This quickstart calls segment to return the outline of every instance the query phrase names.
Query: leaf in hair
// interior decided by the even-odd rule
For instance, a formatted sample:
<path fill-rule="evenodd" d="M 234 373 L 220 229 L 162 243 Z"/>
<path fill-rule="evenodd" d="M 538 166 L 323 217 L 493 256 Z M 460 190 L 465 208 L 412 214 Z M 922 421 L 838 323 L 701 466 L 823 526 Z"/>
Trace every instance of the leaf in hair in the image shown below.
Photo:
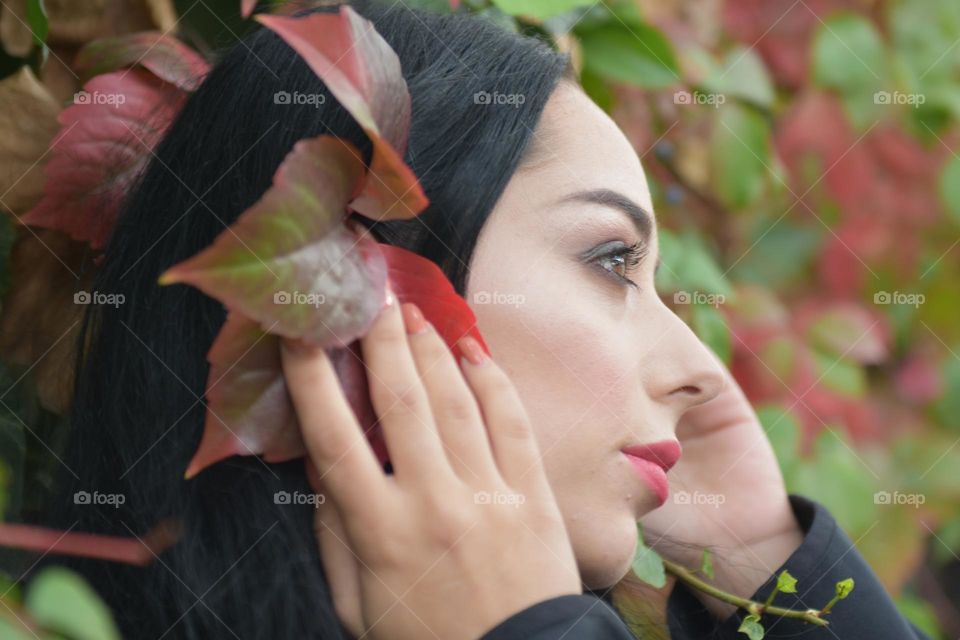
<path fill-rule="evenodd" d="M 298 141 L 276 172 L 271 187 L 206 249 L 167 270 L 160 278 L 160 284 L 189 283 L 222 302 L 229 309 L 257 321 L 265 331 L 325 347 L 344 347 L 365 333 L 384 301 L 386 266 L 370 235 L 355 236 L 343 223 L 347 204 L 357 191 L 363 175 L 363 166 L 353 144 L 328 135 Z"/>
<path fill-rule="evenodd" d="M 256 19 L 275 32 L 300 54 L 345 109 L 354 117 L 370 138 L 374 147 L 373 156 L 362 190 L 350 205 L 353 210 L 373 220 L 404 219 L 414 217 L 427 206 L 428 201 L 416 177 L 403 160 L 410 128 L 411 101 L 396 54 L 370 23 L 348 6 L 343 6 L 338 13 L 316 13 L 299 18 L 260 14 Z"/>

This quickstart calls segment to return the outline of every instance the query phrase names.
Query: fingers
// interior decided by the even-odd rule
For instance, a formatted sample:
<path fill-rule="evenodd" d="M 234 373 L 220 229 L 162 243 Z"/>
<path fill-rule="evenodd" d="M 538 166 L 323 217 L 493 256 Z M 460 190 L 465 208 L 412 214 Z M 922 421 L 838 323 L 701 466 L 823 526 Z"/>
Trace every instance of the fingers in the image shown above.
<path fill-rule="evenodd" d="M 326 353 L 321 349 L 308 347 L 283 339 L 281 343 L 281 360 L 285 379 L 309 455 L 332 499 L 342 505 L 349 505 L 351 512 L 360 515 L 366 510 L 369 517 L 377 517 L 379 503 L 386 499 L 387 479 L 379 465 L 344 395 L 338 378 Z"/>
<path fill-rule="evenodd" d="M 433 417 L 449 463 L 457 475 L 467 483 L 488 480 L 498 476 L 480 410 L 476 400 L 447 345 L 415 305 L 405 304 L 401 307 L 416 367 L 427 391 Z"/>
<path fill-rule="evenodd" d="M 363 622 L 361 604 L 361 591 L 359 567 L 359 561 L 351 547 L 337 506 L 330 501 L 324 501 L 318 505 L 314 519 L 314 530 L 319 544 L 322 561 L 333 604 L 338 617 L 353 637 L 359 637 L 363 632 Z"/>
<path fill-rule="evenodd" d="M 433 419 L 428 396 L 416 367 L 410 348 L 399 304 L 394 295 L 389 293 L 390 301 L 382 310 L 369 331 L 361 340 L 363 359 L 367 369 L 372 404 L 380 422 L 397 481 L 402 482 L 406 480 L 432 482 L 452 475 L 452 469 L 448 463 Z"/>
<path fill-rule="evenodd" d="M 514 385 L 503 371 L 485 354 L 477 341 L 468 335 L 458 343 L 465 356 L 462 360 L 462 371 L 476 397 L 484 419 L 495 461 L 504 480 L 512 487 L 530 486 L 531 481 L 545 481 L 545 475 L 541 466 L 539 450 L 531 424 Z"/>

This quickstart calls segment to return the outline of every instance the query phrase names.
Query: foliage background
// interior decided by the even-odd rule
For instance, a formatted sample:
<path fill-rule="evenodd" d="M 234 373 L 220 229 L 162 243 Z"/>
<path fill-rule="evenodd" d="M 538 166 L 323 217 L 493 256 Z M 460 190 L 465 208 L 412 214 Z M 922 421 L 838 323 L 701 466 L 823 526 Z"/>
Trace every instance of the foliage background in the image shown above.
<path fill-rule="evenodd" d="M 947 0 L 399 0 L 399 4 L 439 11 L 470 11 L 512 29 L 540 37 L 573 54 L 585 89 L 626 131 L 641 158 L 654 194 L 664 263 L 657 286 L 666 299 L 729 364 L 756 407 L 777 450 L 790 491 L 811 496 L 832 511 L 911 619 L 935 637 L 960 637 L 960 328 L 957 297 L 960 260 L 960 4 Z M 57 339 L 71 319 L 44 314 L 35 302 L 53 293 L 36 290 L 38 280 L 64 295 L 83 288 L 85 253 L 58 232 L 24 230 L 18 219 L 38 201 L 57 115 L 82 85 L 72 65 L 79 47 L 100 37 L 150 29 L 171 32 L 211 60 L 254 26 L 240 16 L 238 0 L 5 0 L 0 9 L 0 205 L 9 214 L 0 218 L 0 291 L 5 294 L 0 319 L 0 448 L 5 520 L 28 517 L 48 487 L 63 436 L 62 405 L 45 395 L 66 357 Z M 86 604 L 88 596 L 66 576 L 53 576 L 57 599 L 67 591 Z M 7 551 L 1 558 L 14 579 L 28 560 Z M 18 78 L 26 66 L 40 82 L 25 99 Z M 21 600 L 15 588 L 0 597 L 6 606 Z M 17 260 L 10 254 L 15 240 L 23 246 Z M 29 337 L 14 329 L 32 323 Z"/>

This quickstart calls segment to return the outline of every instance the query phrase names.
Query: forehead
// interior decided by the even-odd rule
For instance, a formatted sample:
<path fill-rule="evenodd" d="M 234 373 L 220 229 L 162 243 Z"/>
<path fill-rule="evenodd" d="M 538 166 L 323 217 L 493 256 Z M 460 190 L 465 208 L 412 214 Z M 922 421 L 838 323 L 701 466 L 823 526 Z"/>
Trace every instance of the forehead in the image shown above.
<path fill-rule="evenodd" d="M 556 198 L 575 191 L 604 188 L 620 192 L 648 211 L 652 211 L 651 197 L 639 158 L 627 139 L 611 118 L 577 87 L 567 82 L 561 82 L 546 104 L 524 161 L 517 171 L 515 177 L 529 184 L 535 182 L 546 189 L 536 189 L 545 197 Z"/>

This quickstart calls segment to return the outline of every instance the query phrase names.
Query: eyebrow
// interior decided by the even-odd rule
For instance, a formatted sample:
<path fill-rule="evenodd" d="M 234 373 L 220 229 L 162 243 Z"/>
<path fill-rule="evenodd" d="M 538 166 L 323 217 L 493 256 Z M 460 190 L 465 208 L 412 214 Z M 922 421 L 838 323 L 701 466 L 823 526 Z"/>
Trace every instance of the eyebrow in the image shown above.
<path fill-rule="evenodd" d="M 645 245 L 649 245 L 652 234 L 653 222 L 653 216 L 645 209 L 628 197 L 620 192 L 605 188 L 577 191 L 561 198 L 557 203 L 576 202 L 582 202 L 603 205 L 619 211 L 627 216 L 639 232 Z M 655 272 L 659 270 L 662 258 L 658 255 Z"/>

